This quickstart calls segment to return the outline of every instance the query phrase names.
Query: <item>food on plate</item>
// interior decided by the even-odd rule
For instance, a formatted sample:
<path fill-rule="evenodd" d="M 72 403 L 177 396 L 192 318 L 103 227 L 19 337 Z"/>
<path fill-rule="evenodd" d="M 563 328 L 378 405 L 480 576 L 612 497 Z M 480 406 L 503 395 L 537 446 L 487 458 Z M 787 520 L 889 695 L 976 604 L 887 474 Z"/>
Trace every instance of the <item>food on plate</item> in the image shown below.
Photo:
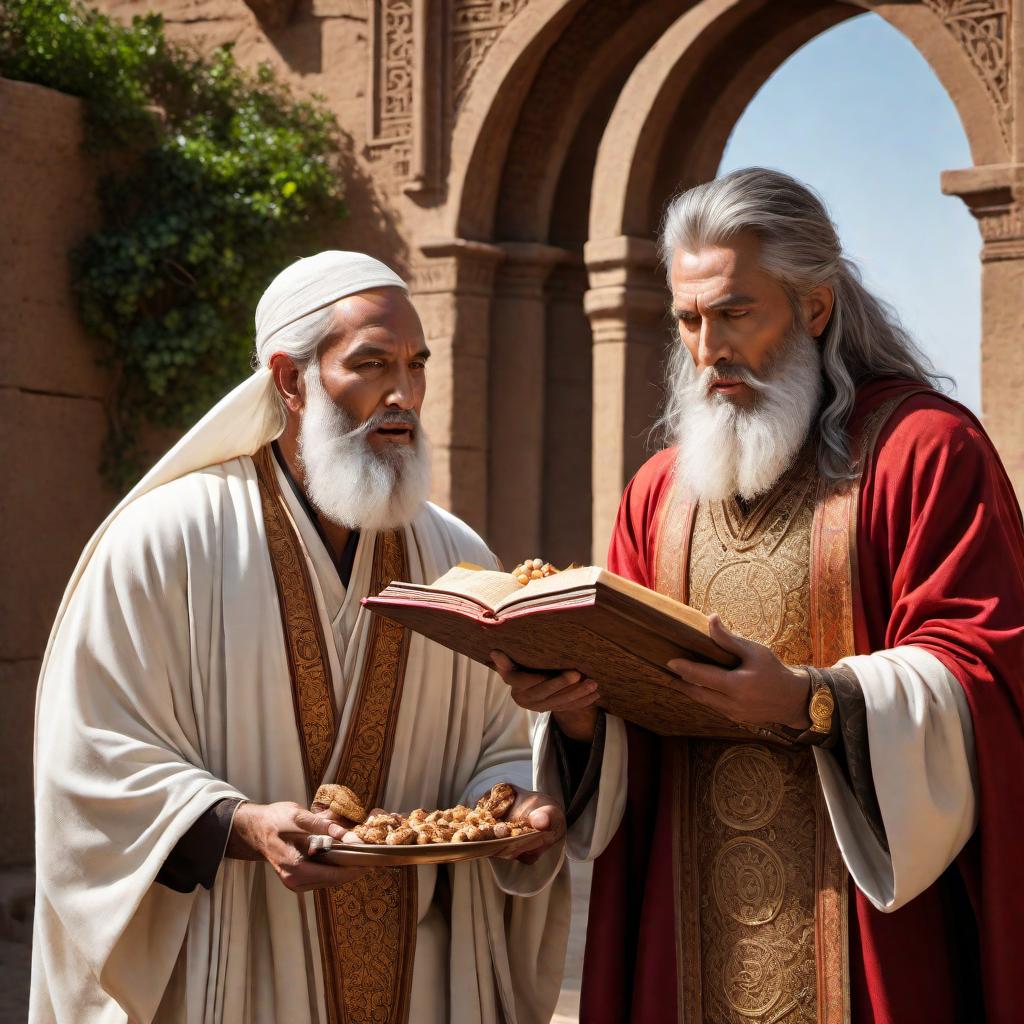
<path fill-rule="evenodd" d="M 402 846 L 475 842 L 516 837 L 534 831 L 526 819 L 504 820 L 515 804 L 517 792 L 509 783 L 498 783 L 485 793 L 473 808 L 462 805 L 447 809 L 429 810 L 418 808 L 405 815 L 374 808 L 367 814 L 355 794 L 345 786 L 321 786 L 313 806 L 314 811 L 328 809 L 355 824 L 344 835 L 343 842 L 347 844 Z"/>
<path fill-rule="evenodd" d="M 315 795 L 312 807 L 313 811 L 326 810 L 354 823 L 363 823 L 367 817 L 367 812 L 356 794 L 348 786 L 337 784 L 324 784 L 319 787 Z"/>

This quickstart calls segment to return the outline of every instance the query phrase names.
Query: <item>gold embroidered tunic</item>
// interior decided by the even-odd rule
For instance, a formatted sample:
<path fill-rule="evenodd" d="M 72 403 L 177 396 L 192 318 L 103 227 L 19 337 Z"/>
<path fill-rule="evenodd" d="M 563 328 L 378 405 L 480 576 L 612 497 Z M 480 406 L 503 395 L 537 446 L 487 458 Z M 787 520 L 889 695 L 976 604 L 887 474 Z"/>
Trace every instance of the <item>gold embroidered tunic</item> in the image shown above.
<path fill-rule="evenodd" d="M 693 739 L 675 741 L 677 876 L 681 1017 L 685 1022 L 814 1024 L 829 1018 L 819 1013 L 818 975 L 832 961 L 843 959 L 842 943 L 829 947 L 840 920 L 823 929 L 822 913 L 844 881 L 831 830 L 820 799 L 813 755 L 808 748 L 786 748 L 775 743 Z M 811 594 L 812 537 L 819 480 L 809 452 L 766 494 L 744 510 L 736 500 L 698 502 L 692 509 L 692 531 L 686 580 L 688 604 L 708 613 L 716 611 L 730 630 L 769 647 L 787 665 L 812 663 Z"/>

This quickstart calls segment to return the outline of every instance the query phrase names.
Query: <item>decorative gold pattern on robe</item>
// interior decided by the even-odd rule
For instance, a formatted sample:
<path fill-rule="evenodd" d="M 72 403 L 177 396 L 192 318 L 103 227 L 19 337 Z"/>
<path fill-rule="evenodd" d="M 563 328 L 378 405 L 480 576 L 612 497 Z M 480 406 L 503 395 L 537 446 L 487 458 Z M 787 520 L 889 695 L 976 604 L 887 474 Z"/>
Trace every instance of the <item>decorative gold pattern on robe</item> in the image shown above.
<path fill-rule="evenodd" d="M 269 448 L 263 448 L 254 457 L 259 481 L 261 504 L 282 615 L 296 718 L 302 741 L 301 746 L 309 801 L 323 776 L 333 746 L 337 728 L 333 691 L 330 681 L 330 664 L 325 654 L 325 639 L 302 544 L 296 527 L 278 490 L 272 455 Z"/>
<path fill-rule="evenodd" d="M 722 1024 L 786 1021 L 795 1024 L 817 1024 L 817 978 L 815 945 L 817 778 L 811 751 L 723 740 L 691 740 L 688 744 L 689 808 L 687 845 L 696 869 L 697 891 L 682 895 L 699 931 L 699 981 L 703 1020 Z M 814 463 L 808 451 L 772 491 L 753 504 L 745 515 L 735 500 L 697 504 L 689 560 L 689 604 L 706 612 L 717 611 L 729 629 L 769 647 L 787 664 L 805 664 L 812 660 L 810 620 L 811 536 L 817 490 Z"/>
<path fill-rule="evenodd" d="M 408 1018 L 416 932 L 416 873 L 412 868 L 384 868 L 367 873 L 355 881 L 314 893 L 324 974 L 328 1024 L 403 1024 Z M 263 447 L 254 457 L 269 548 L 279 597 L 309 798 L 322 780 L 337 730 L 330 665 L 312 583 L 297 529 L 278 488 L 271 450 Z M 407 630 L 378 616 L 371 627 L 367 656 L 336 781 L 349 785 L 369 808 L 377 802 L 386 780 L 403 683 L 408 644 Z M 374 548 L 371 589 L 376 593 L 393 580 L 407 578 L 407 560 L 402 533 L 379 533 Z"/>

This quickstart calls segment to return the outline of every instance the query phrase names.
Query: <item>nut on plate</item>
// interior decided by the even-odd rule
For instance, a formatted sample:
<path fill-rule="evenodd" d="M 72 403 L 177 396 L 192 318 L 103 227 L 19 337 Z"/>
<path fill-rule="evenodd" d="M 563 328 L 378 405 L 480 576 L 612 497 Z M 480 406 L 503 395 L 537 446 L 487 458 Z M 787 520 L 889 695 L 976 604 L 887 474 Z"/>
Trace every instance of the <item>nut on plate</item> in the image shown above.
<path fill-rule="evenodd" d="M 516 797 L 516 790 L 510 783 L 498 783 L 482 796 L 476 805 L 479 810 L 487 812 L 496 819 L 502 819 L 514 805 Z"/>
<path fill-rule="evenodd" d="M 318 789 L 314 798 L 313 809 L 323 808 L 347 820 L 357 823 L 361 823 L 367 819 L 367 811 L 358 797 L 349 787 L 339 784 L 323 784 Z"/>
<path fill-rule="evenodd" d="M 403 825 L 390 832 L 387 836 L 385 841 L 387 845 L 415 845 L 417 841 L 417 835 L 414 829 L 407 825 Z"/>

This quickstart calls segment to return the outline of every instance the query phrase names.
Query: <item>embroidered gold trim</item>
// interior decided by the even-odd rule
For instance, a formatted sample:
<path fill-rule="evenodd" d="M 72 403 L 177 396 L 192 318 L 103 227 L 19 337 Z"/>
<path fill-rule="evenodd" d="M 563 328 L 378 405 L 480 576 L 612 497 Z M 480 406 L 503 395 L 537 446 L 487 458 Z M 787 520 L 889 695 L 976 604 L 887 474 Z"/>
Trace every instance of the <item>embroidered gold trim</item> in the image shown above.
<path fill-rule="evenodd" d="M 398 1024 L 408 1019 L 417 921 L 416 869 L 412 868 L 387 868 L 375 870 L 346 885 L 330 889 L 330 919 L 340 957 L 345 1021 L 349 1024 Z M 382 795 L 392 748 L 408 650 L 408 631 L 391 621 L 375 615 L 371 625 L 367 659 L 359 691 L 353 725 L 348 734 L 336 780 L 350 786 L 370 809 Z M 371 592 L 376 594 L 392 581 L 409 577 L 403 534 L 395 531 L 378 535 L 374 551 Z"/>
<path fill-rule="evenodd" d="M 849 916 L 848 899 L 849 877 L 835 838 L 821 788 L 817 782 L 815 796 L 815 831 L 816 835 L 815 872 L 818 886 L 815 913 L 815 947 L 825 953 L 817 957 L 818 1024 L 851 1024 L 849 968 Z"/>
<path fill-rule="evenodd" d="M 687 582 L 689 563 L 690 543 L 695 505 L 673 480 L 661 501 L 656 518 L 656 549 L 654 561 L 654 589 L 667 595 L 676 596 L 678 600 L 687 603 L 688 593 Z"/>
<path fill-rule="evenodd" d="M 258 479 L 261 505 L 282 616 L 297 726 L 299 730 L 307 789 L 307 802 L 311 800 L 322 778 L 333 747 L 337 727 L 329 660 L 325 656 L 326 645 L 321 620 L 297 527 L 279 491 L 270 447 L 263 447 L 253 457 Z"/>
<path fill-rule="evenodd" d="M 787 1024 L 814 1024 L 816 1019 L 817 973 L 814 921 L 816 904 L 815 821 L 815 776 L 812 755 L 804 749 L 769 748 L 756 744 L 701 740 L 690 742 L 690 845 L 694 862 L 699 928 L 700 972 L 689 972 L 691 989 L 684 994 L 688 1003 L 699 992 L 706 1020 L 722 1024 L 766 1023 L 785 1017 Z M 725 758 L 736 766 L 750 760 L 751 766 L 770 760 L 783 796 L 771 802 L 772 816 L 759 815 L 759 828 L 738 832 L 717 815 L 712 791 Z M 761 785 L 756 770 L 740 770 L 733 775 L 741 789 L 737 796 L 753 807 Z"/>
<path fill-rule="evenodd" d="M 404 1024 L 408 1017 L 416 932 L 416 875 L 414 869 L 393 868 L 374 871 L 350 883 L 314 893 L 324 975 L 326 1005 L 329 1024 Z M 279 599 L 307 786 L 311 795 L 320 782 L 334 742 L 337 727 L 326 642 L 299 534 L 278 487 L 271 451 L 267 446 L 254 455 L 267 538 Z M 371 627 L 367 658 L 337 778 L 352 787 L 368 807 L 377 802 L 386 781 L 408 650 L 408 633 L 401 627 L 376 617 Z M 373 554 L 372 586 L 377 592 L 394 579 L 407 576 L 404 536 L 398 532 L 378 535 Z"/>
<path fill-rule="evenodd" d="M 742 925 L 755 926 L 766 924 L 773 920 L 782 908 L 785 891 L 785 868 L 775 850 L 767 843 L 755 837 L 739 836 L 727 841 L 715 855 L 712 874 L 714 893 L 720 911 Z"/>

